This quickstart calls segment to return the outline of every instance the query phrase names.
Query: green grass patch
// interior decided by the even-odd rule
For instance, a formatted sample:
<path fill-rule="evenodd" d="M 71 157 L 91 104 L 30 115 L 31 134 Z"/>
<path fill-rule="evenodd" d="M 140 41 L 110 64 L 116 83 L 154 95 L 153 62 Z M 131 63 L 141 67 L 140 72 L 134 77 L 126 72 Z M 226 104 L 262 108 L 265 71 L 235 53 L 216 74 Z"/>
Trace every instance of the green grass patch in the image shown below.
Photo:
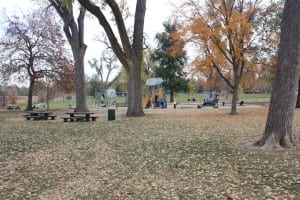
<path fill-rule="evenodd" d="M 192 102 L 192 100 L 194 97 L 197 103 L 202 103 L 204 99 L 209 98 L 209 94 L 208 93 L 202 94 L 197 93 L 189 94 L 181 93 L 177 93 L 175 96 L 176 101 L 181 103 L 185 103 Z M 270 94 L 240 94 L 239 96 L 239 100 L 243 100 L 246 103 L 268 103 L 270 100 Z M 232 94 L 225 95 L 221 94 L 219 97 L 220 101 L 219 102 L 225 101 L 227 103 L 231 103 L 232 95 Z M 166 98 L 169 99 L 169 98 L 170 97 Z M 189 99 L 190 101 L 187 100 Z"/>
<path fill-rule="evenodd" d="M 183 93 L 176 93 L 175 98 L 176 102 L 181 103 L 203 103 L 203 99 L 209 98 L 209 94 L 203 94 L 195 93 L 191 94 Z M 241 94 L 238 99 L 245 101 L 245 103 L 268 103 L 270 99 L 270 94 Z M 70 104 L 73 108 L 76 106 L 76 102 L 74 97 L 70 99 L 62 99 L 60 98 L 55 100 L 51 100 L 49 104 L 51 110 L 52 109 L 65 109 L 69 107 Z M 101 106 L 105 103 L 98 98 L 91 97 L 87 97 L 87 105 L 91 107 L 94 107 Z M 108 104 L 116 104 L 114 103 L 125 104 L 126 102 L 126 97 L 113 97 L 107 99 Z M 220 102 L 224 101 L 227 103 L 231 103 L 231 101 L 232 95 L 230 94 L 226 96 L 223 95 L 219 96 Z M 170 97 L 171 96 L 167 95 L 166 94 L 166 98 L 169 103 Z M 192 101 L 193 97 L 196 101 Z"/>

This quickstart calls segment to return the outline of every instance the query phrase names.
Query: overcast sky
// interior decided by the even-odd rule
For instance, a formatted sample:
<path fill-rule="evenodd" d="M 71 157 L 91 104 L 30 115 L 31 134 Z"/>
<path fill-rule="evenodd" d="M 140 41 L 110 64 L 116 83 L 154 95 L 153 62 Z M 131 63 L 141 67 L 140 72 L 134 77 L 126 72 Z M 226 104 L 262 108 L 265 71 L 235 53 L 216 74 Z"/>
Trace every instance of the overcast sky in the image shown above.
<path fill-rule="evenodd" d="M 170 0 L 147 0 L 147 6 L 145 22 L 145 34 L 148 35 L 148 42 L 154 46 L 155 37 L 156 33 L 163 31 L 163 22 L 167 20 L 171 14 L 174 9 L 170 3 Z M 87 61 L 93 57 L 99 57 L 101 54 L 101 50 L 99 53 L 99 47 L 100 43 L 93 40 L 94 37 L 100 33 L 101 29 L 99 25 L 95 19 L 88 19 L 88 23 L 86 23 L 86 30 L 85 39 L 88 46 L 86 57 L 86 63 L 85 72 L 90 75 L 96 72 L 89 68 Z M 2 19 L 3 17 L 3 11 L 9 15 L 13 13 L 18 13 L 16 14 L 25 13 L 32 5 L 29 4 L 29 0 L 0 0 L 0 9 Z M 133 14 L 135 7 L 135 2 L 137 1 L 132 0 L 128 0 L 130 8 Z"/>

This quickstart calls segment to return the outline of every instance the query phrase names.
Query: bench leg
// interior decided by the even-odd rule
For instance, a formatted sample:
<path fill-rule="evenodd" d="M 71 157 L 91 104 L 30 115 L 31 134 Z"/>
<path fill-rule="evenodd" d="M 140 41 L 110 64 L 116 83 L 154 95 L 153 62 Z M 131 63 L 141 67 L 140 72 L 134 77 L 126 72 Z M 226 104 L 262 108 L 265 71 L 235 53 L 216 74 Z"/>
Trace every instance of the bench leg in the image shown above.
<path fill-rule="evenodd" d="M 84 118 L 78 118 L 77 121 L 82 121 L 80 122 L 84 121 Z"/>

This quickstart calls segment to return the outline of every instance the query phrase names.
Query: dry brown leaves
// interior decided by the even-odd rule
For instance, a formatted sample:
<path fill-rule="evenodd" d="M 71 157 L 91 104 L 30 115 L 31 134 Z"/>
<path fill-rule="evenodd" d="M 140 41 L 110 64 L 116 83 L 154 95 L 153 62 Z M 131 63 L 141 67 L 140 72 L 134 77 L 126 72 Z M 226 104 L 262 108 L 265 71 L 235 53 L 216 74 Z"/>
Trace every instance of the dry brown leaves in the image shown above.
<path fill-rule="evenodd" d="M 107 121 L 106 110 L 96 112 L 100 117 L 97 122 L 81 123 L 64 123 L 60 120 L 36 122 L 23 120 L 18 113 L 1 112 L 0 123 L 0 192 L 1 198 L 8 199 L 297 199 L 300 195 L 300 158 L 298 153 L 293 151 L 268 153 L 259 151 L 248 151 L 244 145 L 258 140 L 263 131 L 267 113 L 266 108 L 248 108 L 240 109 L 238 115 L 230 117 L 228 109 L 186 109 L 146 110 L 146 117 L 140 118 L 128 118 L 124 117 L 125 110 L 117 110 L 117 121 Z M 294 133 L 294 138 L 299 141 L 300 135 L 300 111 L 295 114 Z"/>

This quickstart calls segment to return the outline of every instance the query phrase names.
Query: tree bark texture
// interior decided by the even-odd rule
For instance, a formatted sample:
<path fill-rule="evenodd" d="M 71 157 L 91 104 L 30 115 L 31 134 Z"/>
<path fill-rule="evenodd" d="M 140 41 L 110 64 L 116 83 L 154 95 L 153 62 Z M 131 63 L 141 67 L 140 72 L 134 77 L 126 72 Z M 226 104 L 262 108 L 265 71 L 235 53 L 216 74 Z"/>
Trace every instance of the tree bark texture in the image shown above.
<path fill-rule="evenodd" d="M 174 102 L 174 91 L 172 90 L 170 90 L 170 103 Z"/>
<path fill-rule="evenodd" d="M 142 105 L 142 100 L 141 69 L 143 54 L 143 41 L 144 21 L 146 9 L 146 0 L 136 0 L 135 23 L 134 25 L 133 40 L 132 44 L 131 44 L 125 25 L 120 8 L 119 7 L 115 0 L 105 0 L 112 12 L 114 16 L 119 36 L 116 36 L 110 24 L 105 15 L 102 11 L 100 7 L 97 6 L 89 0 L 78 0 L 83 7 L 84 7 L 92 14 L 98 19 L 99 23 L 103 28 L 110 42 L 112 49 L 119 60 L 123 65 L 127 71 L 128 79 L 128 105 L 127 116 L 144 116 Z M 121 39 L 118 42 L 118 37 Z"/>
<path fill-rule="evenodd" d="M 237 108 L 238 92 L 238 86 L 239 85 L 235 84 L 233 89 L 232 100 L 231 112 L 229 113 L 232 115 L 236 115 L 237 113 Z"/>
<path fill-rule="evenodd" d="M 30 83 L 28 91 L 27 107 L 26 107 L 25 111 L 31 111 L 32 109 L 32 103 L 33 93 L 33 89 L 35 81 L 34 80 L 30 80 Z"/>
<path fill-rule="evenodd" d="M 255 145 L 264 146 L 265 148 L 292 147 L 293 142 L 292 135 L 292 125 L 297 96 L 300 72 L 300 20 L 300 1 L 288 0 L 285 3 L 281 31 L 281 35 L 279 49 L 279 55 L 277 67 L 272 89 L 269 111 L 265 129 L 263 136 Z"/>
<path fill-rule="evenodd" d="M 144 116 L 144 114 L 142 106 L 142 97 L 141 78 L 141 69 L 140 65 L 136 63 L 135 66 L 132 66 L 128 74 L 128 82 L 127 86 L 128 94 L 128 103 L 127 116 L 133 116 L 137 117 L 140 116 Z"/>
<path fill-rule="evenodd" d="M 86 49 L 87 48 L 77 48 L 79 49 L 74 49 L 73 52 L 75 63 L 75 76 L 76 82 L 75 80 L 76 99 L 76 105 L 75 112 L 83 112 L 88 111 L 86 100 L 86 91 L 84 67 L 84 57 Z"/>
<path fill-rule="evenodd" d="M 239 87 L 242 77 L 243 71 L 243 67 L 244 63 L 242 61 L 242 66 L 240 67 L 236 66 L 234 69 L 238 71 L 234 73 L 235 78 L 234 79 L 233 89 L 232 100 L 231 113 L 229 114 L 233 115 L 236 115 L 237 113 L 237 109 L 238 97 Z"/>
<path fill-rule="evenodd" d="M 298 88 L 298 92 L 296 104 L 296 108 L 300 108 L 300 80 L 297 82 L 299 83 Z"/>

